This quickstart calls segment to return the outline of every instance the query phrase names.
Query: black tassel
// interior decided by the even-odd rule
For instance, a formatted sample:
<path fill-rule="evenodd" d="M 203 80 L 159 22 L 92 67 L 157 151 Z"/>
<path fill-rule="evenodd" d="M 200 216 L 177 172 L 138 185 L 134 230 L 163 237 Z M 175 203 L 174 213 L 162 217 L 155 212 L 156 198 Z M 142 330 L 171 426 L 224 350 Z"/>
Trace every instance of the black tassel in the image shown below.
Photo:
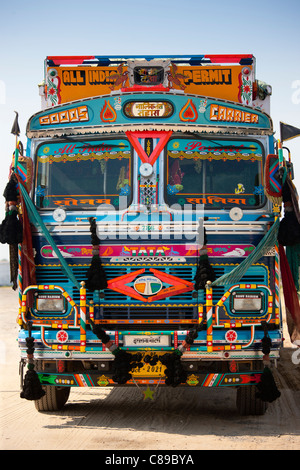
<path fill-rule="evenodd" d="M 207 281 L 213 282 L 216 278 L 215 273 L 209 261 L 206 248 L 207 242 L 207 236 L 205 227 L 203 227 L 204 231 L 204 235 L 203 246 L 200 252 L 200 256 L 195 277 L 194 278 L 195 284 L 194 286 L 195 290 L 205 289 Z"/>
<path fill-rule="evenodd" d="M 144 364 L 143 365 L 142 358 L 142 354 L 140 353 L 135 353 L 137 354 L 132 354 L 131 364 L 131 368 L 134 369 L 138 368 L 138 369 L 142 368 Z M 155 361 L 155 364 L 150 362 L 150 365 L 155 365 L 156 363 Z"/>
<path fill-rule="evenodd" d="M 264 359 L 268 359 L 268 356 L 270 352 L 272 346 L 272 342 L 270 337 L 268 333 L 268 325 L 266 321 L 262 322 L 262 326 L 264 331 L 264 336 L 261 341 L 263 355 L 267 357 Z"/>
<path fill-rule="evenodd" d="M 91 238 L 91 243 L 93 246 L 98 245 L 100 244 L 100 240 L 97 235 L 96 230 L 97 229 L 96 224 L 96 219 L 92 217 L 90 218 L 89 219 L 90 226 Z"/>
<path fill-rule="evenodd" d="M 164 373 L 166 377 L 165 382 L 166 385 L 170 385 L 174 387 L 186 382 L 187 378 L 187 374 L 182 365 L 181 358 L 182 353 L 177 350 L 172 353 L 167 353 L 160 358 L 161 363 L 166 366 L 165 372 Z"/>
<path fill-rule="evenodd" d="M 198 336 L 198 332 L 197 329 L 194 329 L 189 331 L 185 339 L 185 341 L 188 345 L 192 345 L 194 341 Z"/>
<path fill-rule="evenodd" d="M 172 353 L 167 353 L 159 357 L 156 355 L 153 356 L 147 355 L 144 358 L 144 362 L 149 364 L 152 366 L 156 365 L 159 360 L 162 364 L 166 366 L 164 373 L 166 377 L 165 382 L 166 385 L 170 385 L 174 387 L 186 382 L 187 378 L 187 374 L 183 367 L 182 363 L 180 358 L 182 354 L 178 349 Z M 190 335 L 194 337 L 194 334 Z"/>
<path fill-rule="evenodd" d="M 132 368 L 132 355 L 121 349 L 117 349 L 112 353 L 116 356 L 113 365 L 113 369 L 114 373 L 111 379 L 116 383 L 124 385 L 132 377 L 130 372 Z"/>
<path fill-rule="evenodd" d="M 5 189 L 3 195 L 6 201 L 17 201 L 18 196 L 17 185 L 17 181 L 14 175 L 12 175 L 8 183 L 7 184 Z"/>
<path fill-rule="evenodd" d="M 113 366 L 113 371 L 112 380 L 116 383 L 124 385 L 127 381 L 131 379 L 131 375 L 130 371 L 134 368 L 143 366 L 141 361 L 142 357 L 141 354 L 132 355 L 123 350 L 117 348 L 111 352 L 115 355 Z M 90 325 L 91 323 L 93 333 L 101 340 L 103 344 L 107 344 L 110 340 L 110 338 L 100 325 L 95 324 L 91 319 L 89 319 Z"/>
<path fill-rule="evenodd" d="M 272 343 L 270 337 L 265 335 L 262 339 L 261 341 L 262 347 L 262 351 L 264 355 L 269 355 L 271 347 L 272 347 Z"/>
<path fill-rule="evenodd" d="M 283 246 L 292 246 L 300 243 L 300 225 L 297 219 L 295 212 L 291 211 L 292 212 L 285 211 L 285 215 L 280 222 L 278 233 L 278 239 L 279 243 Z"/>
<path fill-rule="evenodd" d="M 23 385 L 23 389 L 20 394 L 20 397 L 29 400 L 37 400 L 41 398 L 45 395 L 45 391 L 43 389 L 39 380 L 37 372 L 34 369 L 33 358 L 34 348 L 33 344 L 35 339 L 30 336 L 26 338 L 27 351 L 28 361 L 28 369 L 25 376 Z"/>
<path fill-rule="evenodd" d="M 281 396 L 281 392 L 279 391 L 277 387 L 271 371 L 266 365 L 265 367 L 260 381 L 257 385 L 258 392 L 257 393 L 257 397 L 261 399 L 262 401 L 271 403 Z"/>
<path fill-rule="evenodd" d="M 6 202 L 6 215 L 0 226 L 0 243 L 5 244 L 13 245 L 21 243 L 23 239 L 23 228 L 18 216 L 18 211 L 16 206 L 18 197 L 17 185 L 17 181 L 15 176 L 13 173 L 11 177 L 7 184 L 3 194 L 5 198 Z"/>
<path fill-rule="evenodd" d="M 93 255 L 92 259 L 91 264 L 87 272 L 86 288 L 91 291 L 100 290 L 104 290 L 107 286 L 107 281 L 106 274 L 103 268 L 99 254 L 99 248 L 100 240 L 96 233 L 96 218 L 89 218 L 90 225 L 91 237 L 91 243 L 93 246 Z"/>
<path fill-rule="evenodd" d="M 22 225 L 18 217 L 18 214 L 16 208 L 12 208 L 6 212 L 6 216 L 0 226 L 0 242 L 3 244 L 16 245 L 22 243 L 23 237 L 23 230 Z"/>
<path fill-rule="evenodd" d="M 159 360 L 159 358 L 155 353 L 154 356 L 149 355 L 151 354 L 146 354 L 144 358 L 144 362 L 147 364 L 150 364 L 151 366 L 155 366 Z"/>
<path fill-rule="evenodd" d="M 91 262 L 91 265 L 88 270 L 87 273 L 86 288 L 92 292 L 96 290 L 102 290 L 106 288 L 107 286 L 107 281 L 105 272 L 102 265 L 101 260 L 99 255 L 94 255 Z"/>
<path fill-rule="evenodd" d="M 116 383 L 123 385 L 133 377 L 131 373 L 132 369 L 139 368 L 143 367 L 142 357 L 142 353 L 131 354 L 118 348 L 111 352 L 114 354 L 115 358 L 113 365 L 113 371 L 112 380 Z"/>
<path fill-rule="evenodd" d="M 97 338 L 101 340 L 104 345 L 110 341 L 110 338 L 100 325 L 96 325 L 89 317 L 89 321 L 92 327 L 93 334 L 94 333 L 97 337 Z"/>
<path fill-rule="evenodd" d="M 195 277 L 194 279 L 195 283 L 194 287 L 197 291 L 201 289 L 205 289 L 205 288 L 207 281 L 209 281 L 213 282 L 216 278 L 215 272 L 214 271 L 209 261 L 207 254 L 201 254 L 200 256 L 198 265 Z"/>
<path fill-rule="evenodd" d="M 30 364 L 28 366 L 29 368 L 26 373 L 24 380 L 23 389 L 21 393 L 20 392 L 20 397 L 25 399 L 28 400 L 37 400 L 41 398 L 45 395 L 45 391 L 43 390 L 37 374 L 35 370 L 34 371 L 33 366 L 34 365 Z"/>
<path fill-rule="evenodd" d="M 187 374 L 183 367 L 180 357 L 181 358 L 182 353 L 178 349 L 172 353 L 167 353 L 162 356 L 158 357 L 157 355 L 152 356 L 147 354 L 144 358 L 144 362 L 148 363 L 152 366 L 156 365 L 159 360 L 162 364 L 166 366 L 164 373 L 166 377 L 165 384 L 174 387 L 186 382 L 187 378 Z M 195 339 L 195 334 L 197 335 L 196 331 L 191 332 L 191 338 Z"/>

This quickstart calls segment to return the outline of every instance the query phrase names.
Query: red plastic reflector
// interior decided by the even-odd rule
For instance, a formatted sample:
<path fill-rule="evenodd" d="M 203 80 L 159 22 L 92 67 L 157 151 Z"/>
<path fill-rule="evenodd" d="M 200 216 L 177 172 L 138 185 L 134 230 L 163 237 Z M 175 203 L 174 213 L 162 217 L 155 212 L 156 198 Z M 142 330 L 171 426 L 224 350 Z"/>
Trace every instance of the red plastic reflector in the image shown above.
<path fill-rule="evenodd" d="M 81 64 L 86 60 L 96 59 L 95 58 L 95 56 L 48 56 L 46 60 L 51 61 L 56 65 L 76 64 Z"/>
<path fill-rule="evenodd" d="M 238 63 L 243 59 L 253 59 L 253 55 L 251 54 L 242 54 L 238 55 L 234 54 L 228 54 L 224 55 L 206 55 L 203 57 L 211 59 L 211 63 Z"/>

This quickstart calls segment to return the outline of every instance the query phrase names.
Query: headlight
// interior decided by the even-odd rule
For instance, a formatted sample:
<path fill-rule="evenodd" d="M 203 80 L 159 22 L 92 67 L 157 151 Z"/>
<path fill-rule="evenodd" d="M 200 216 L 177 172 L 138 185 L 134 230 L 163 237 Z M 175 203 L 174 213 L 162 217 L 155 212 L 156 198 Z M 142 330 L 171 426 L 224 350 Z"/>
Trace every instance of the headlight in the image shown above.
<path fill-rule="evenodd" d="M 232 294 L 231 309 L 232 313 L 255 313 L 255 312 L 259 313 L 263 313 L 265 309 L 264 302 L 264 292 L 258 292 L 252 293 L 248 292 L 233 292 Z"/>
<path fill-rule="evenodd" d="M 56 312 L 65 313 L 66 311 L 66 306 L 64 297 L 59 294 L 38 294 L 40 293 L 36 294 L 36 311 L 40 313 L 52 312 Z"/>

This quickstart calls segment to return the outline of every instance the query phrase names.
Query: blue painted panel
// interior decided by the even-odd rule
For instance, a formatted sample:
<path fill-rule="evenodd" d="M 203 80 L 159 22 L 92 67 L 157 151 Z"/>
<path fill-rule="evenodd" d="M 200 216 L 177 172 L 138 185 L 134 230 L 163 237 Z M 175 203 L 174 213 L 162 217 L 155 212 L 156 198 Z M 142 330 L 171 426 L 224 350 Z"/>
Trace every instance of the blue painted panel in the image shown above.
<path fill-rule="evenodd" d="M 149 93 L 139 94 L 111 95 L 74 102 L 70 104 L 55 107 L 50 110 L 40 112 L 32 116 L 28 124 L 29 137 L 32 131 L 63 129 L 79 129 L 90 128 L 94 126 L 105 128 L 112 125 L 117 132 L 119 126 L 125 125 L 142 124 L 152 125 L 151 123 L 161 124 L 184 125 L 187 129 L 191 126 L 206 126 L 210 128 L 223 126 L 256 129 L 272 129 L 272 122 L 268 115 L 256 109 L 230 102 L 192 95 Z M 125 115 L 124 108 L 129 102 L 148 103 L 162 103 L 167 101 L 172 104 L 174 111 L 170 117 L 164 117 L 163 114 L 158 115 L 150 110 L 135 111 L 131 117 Z M 105 113 L 106 108 L 110 111 Z"/>

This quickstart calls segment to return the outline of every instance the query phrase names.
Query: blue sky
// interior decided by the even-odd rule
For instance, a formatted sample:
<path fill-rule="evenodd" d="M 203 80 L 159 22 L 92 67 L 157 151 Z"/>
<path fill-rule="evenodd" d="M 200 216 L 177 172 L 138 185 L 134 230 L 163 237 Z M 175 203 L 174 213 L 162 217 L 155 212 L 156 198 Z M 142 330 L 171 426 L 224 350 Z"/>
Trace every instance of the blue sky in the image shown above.
<path fill-rule="evenodd" d="M 0 219 L 4 219 L 4 200 L 2 193 L 7 182 L 8 170 L 16 138 L 10 133 L 14 118 L 14 110 L 18 111 L 22 143 L 26 143 L 25 131 L 28 118 L 40 109 L 40 99 L 37 85 L 43 80 L 43 61 L 47 55 L 89 55 L 196 54 L 253 53 L 257 61 L 257 78 L 272 85 L 271 115 L 278 139 L 279 122 L 282 121 L 300 128 L 300 31 L 299 24 L 300 0 L 269 1 L 216 0 L 212 2 L 197 0 L 172 1 L 154 0 L 143 2 L 135 0 L 116 0 L 112 1 L 92 0 L 84 2 L 76 0 L 54 0 L 44 3 L 33 0 L 25 1 L 15 0 L 1 5 L 0 51 Z M 300 137 L 285 143 L 291 150 L 296 173 L 295 184 L 300 193 Z M 7 245 L 0 245 L 0 260 L 8 256 Z"/>

